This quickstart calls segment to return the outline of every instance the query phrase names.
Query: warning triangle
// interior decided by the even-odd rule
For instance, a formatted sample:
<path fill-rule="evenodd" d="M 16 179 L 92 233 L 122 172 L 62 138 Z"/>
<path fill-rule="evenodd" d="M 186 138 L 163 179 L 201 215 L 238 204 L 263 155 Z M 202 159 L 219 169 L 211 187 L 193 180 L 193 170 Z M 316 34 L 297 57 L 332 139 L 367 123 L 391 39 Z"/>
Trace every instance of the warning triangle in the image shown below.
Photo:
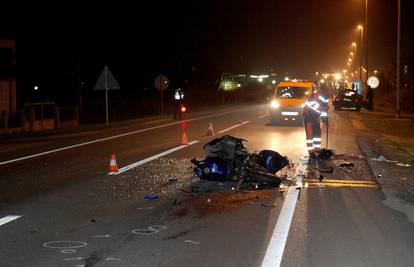
<path fill-rule="evenodd" d="M 105 66 L 98 79 L 93 89 L 96 90 L 115 90 L 120 89 L 120 87 L 118 83 L 115 79 L 111 72 L 107 66 Z"/>

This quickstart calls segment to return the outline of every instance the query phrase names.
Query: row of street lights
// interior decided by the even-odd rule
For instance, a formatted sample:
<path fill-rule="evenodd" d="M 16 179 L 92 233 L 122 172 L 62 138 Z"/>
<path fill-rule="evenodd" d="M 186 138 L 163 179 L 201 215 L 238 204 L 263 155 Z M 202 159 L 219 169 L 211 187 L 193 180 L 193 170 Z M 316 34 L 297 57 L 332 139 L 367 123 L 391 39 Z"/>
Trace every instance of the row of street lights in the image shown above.
<path fill-rule="evenodd" d="M 360 41 L 359 50 L 360 56 L 359 75 L 362 83 L 362 72 L 366 72 L 366 79 L 369 73 L 368 62 L 368 8 L 368 0 L 365 0 L 365 19 L 364 26 L 359 24 L 357 28 L 360 32 Z M 401 12 L 401 0 L 398 0 L 398 6 L 397 29 L 397 50 L 396 83 L 396 118 L 400 118 L 400 44 Z M 352 70 L 356 69 L 356 64 L 355 60 L 357 53 L 357 45 L 355 41 L 352 44 L 354 51 L 350 52 L 350 57 L 347 63 L 348 67 Z M 362 51 L 364 36 L 365 38 L 365 68 L 363 68 L 363 55 Z M 376 74 L 377 70 L 372 73 Z"/>

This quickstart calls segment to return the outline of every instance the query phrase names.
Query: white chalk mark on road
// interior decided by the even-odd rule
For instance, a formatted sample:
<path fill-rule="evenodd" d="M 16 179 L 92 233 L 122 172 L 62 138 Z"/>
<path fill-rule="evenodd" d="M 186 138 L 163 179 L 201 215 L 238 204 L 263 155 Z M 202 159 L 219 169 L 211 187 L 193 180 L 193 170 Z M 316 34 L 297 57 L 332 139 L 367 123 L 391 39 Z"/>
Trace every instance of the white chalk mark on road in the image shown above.
<path fill-rule="evenodd" d="M 243 109 L 239 109 L 220 113 L 209 115 L 198 117 L 191 119 L 165 124 L 138 130 L 117 135 L 107 137 L 90 141 L 69 146 L 51 150 L 35 154 L 0 162 L 0 165 L 4 165 L 24 160 L 41 156 L 45 155 L 75 148 L 87 145 L 105 141 L 114 139 L 126 136 L 144 132 L 158 129 L 174 125 L 180 124 L 184 122 L 188 122 L 200 120 L 207 118 L 217 117 L 220 116 L 236 112 L 246 108 L 241 108 Z"/>
<path fill-rule="evenodd" d="M 0 226 L 15 220 L 23 216 L 19 215 L 9 215 L 7 216 L 6 216 L 0 219 Z"/>
<path fill-rule="evenodd" d="M 228 131 L 241 126 L 245 124 L 250 123 L 250 121 L 244 121 L 236 125 L 234 125 L 230 127 L 225 129 L 218 132 L 220 134 Z"/>
<path fill-rule="evenodd" d="M 199 142 L 200 141 L 196 140 L 188 143 L 188 145 L 181 145 L 177 147 L 173 148 L 158 154 L 139 161 L 121 168 L 116 172 L 111 172 L 107 174 L 112 175 L 117 175 L 127 171 L 131 169 L 149 162 L 153 160 L 157 159 L 161 157 L 172 153 L 176 151 L 180 150 L 189 146 L 195 144 Z"/>

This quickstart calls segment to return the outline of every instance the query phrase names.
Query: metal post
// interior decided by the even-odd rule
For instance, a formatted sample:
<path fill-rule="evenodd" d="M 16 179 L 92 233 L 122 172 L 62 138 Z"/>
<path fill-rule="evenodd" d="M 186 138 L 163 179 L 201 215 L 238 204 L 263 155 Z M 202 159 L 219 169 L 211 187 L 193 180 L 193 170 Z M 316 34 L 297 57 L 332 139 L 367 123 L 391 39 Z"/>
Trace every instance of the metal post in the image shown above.
<path fill-rule="evenodd" d="M 400 117 L 400 36 L 400 28 L 401 4 L 401 0 L 398 0 L 398 21 L 397 26 L 398 24 L 397 35 L 397 58 L 396 87 L 396 118 L 399 119 Z"/>
<path fill-rule="evenodd" d="M 368 80 L 367 79 L 369 75 L 368 60 L 368 51 L 369 49 L 368 42 L 369 44 L 368 39 L 368 0 L 366 0 L 365 3 L 365 30 L 366 48 L 366 79 L 364 80 Z M 368 81 L 364 81 L 366 82 Z M 368 90 L 368 87 L 367 88 Z"/>
<path fill-rule="evenodd" d="M 110 124 L 109 123 L 108 108 L 108 82 L 107 75 L 108 69 L 105 65 L 105 91 L 106 107 L 106 125 Z"/>
<path fill-rule="evenodd" d="M 160 84 L 161 100 L 161 116 L 163 116 L 163 86 L 162 88 L 163 84 L 162 86 L 163 79 L 161 77 L 159 80 Z"/>
<path fill-rule="evenodd" d="M 360 30 L 361 35 L 360 46 L 360 74 L 361 88 L 363 84 L 362 78 L 363 66 L 363 52 L 362 48 L 363 42 L 363 33 L 364 29 L 362 27 Z"/>

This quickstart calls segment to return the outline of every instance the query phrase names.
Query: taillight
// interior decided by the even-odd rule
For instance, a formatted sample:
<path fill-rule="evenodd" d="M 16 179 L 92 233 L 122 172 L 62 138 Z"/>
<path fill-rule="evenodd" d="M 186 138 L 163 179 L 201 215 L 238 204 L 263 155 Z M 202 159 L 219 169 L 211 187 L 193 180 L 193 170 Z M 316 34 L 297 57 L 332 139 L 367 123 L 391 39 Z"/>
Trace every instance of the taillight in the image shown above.
<path fill-rule="evenodd" d="M 182 113 L 186 112 L 186 107 L 185 106 L 181 106 L 181 112 L 184 112 Z"/>

